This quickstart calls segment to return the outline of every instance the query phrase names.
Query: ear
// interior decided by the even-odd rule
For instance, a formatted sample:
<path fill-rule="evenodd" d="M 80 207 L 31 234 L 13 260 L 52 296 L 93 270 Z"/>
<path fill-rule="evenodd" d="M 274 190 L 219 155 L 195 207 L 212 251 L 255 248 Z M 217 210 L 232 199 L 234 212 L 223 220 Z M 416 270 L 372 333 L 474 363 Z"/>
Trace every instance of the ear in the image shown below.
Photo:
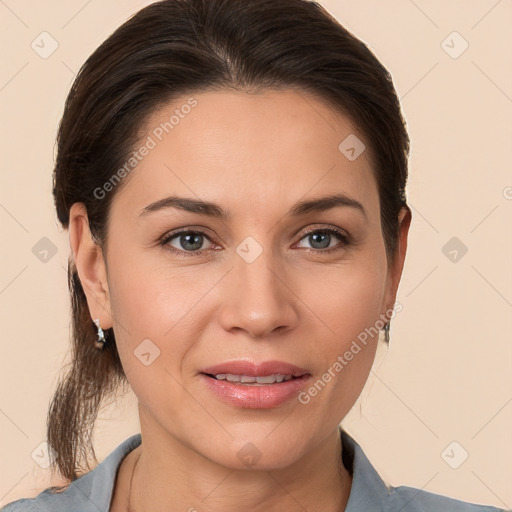
<path fill-rule="evenodd" d="M 69 232 L 70 245 L 78 275 L 86 296 L 89 310 L 92 320 L 99 319 L 101 328 L 106 329 L 112 327 L 111 307 L 105 260 L 101 248 L 94 240 L 90 231 L 87 211 L 84 203 L 74 203 L 70 209 Z"/>
<path fill-rule="evenodd" d="M 385 312 L 392 312 L 395 304 L 397 292 L 403 269 L 407 247 L 408 234 L 412 218 L 412 214 L 410 209 L 406 207 L 402 207 L 399 213 L 398 219 L 399 225 L 399 234 L 394 263 L 389 267 L 388 272 L 385 294 L 383 303 L 384 311 L 382 311 L 382 317 L 386 317 L 386 321 L 390 321 L 390 315 Z"/>

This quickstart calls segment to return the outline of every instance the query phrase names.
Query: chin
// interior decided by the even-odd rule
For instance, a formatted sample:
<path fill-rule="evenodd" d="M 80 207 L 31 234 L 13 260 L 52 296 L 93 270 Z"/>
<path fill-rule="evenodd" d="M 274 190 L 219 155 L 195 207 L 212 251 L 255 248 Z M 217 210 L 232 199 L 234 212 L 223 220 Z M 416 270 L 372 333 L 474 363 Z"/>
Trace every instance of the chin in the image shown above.
<path fill-rule="evenodd" d="M 304 433 L 299 436 L 297 433 L 284 428 L 278 433 L 280 426 L 276 425 L 271 428 L 263 429 L 257 424 L 247 430 L 243 436 L 237 436 L 226 449 L 224 454 L 219 454 L 223 465 L 232 469 L 263 470 L 274 470 L 288 467 L 300 459 L 306 449 Z M 302 439 L 302 443 L 297 440 Z M 226 452 L 229 456 L 225 456 Z"/>

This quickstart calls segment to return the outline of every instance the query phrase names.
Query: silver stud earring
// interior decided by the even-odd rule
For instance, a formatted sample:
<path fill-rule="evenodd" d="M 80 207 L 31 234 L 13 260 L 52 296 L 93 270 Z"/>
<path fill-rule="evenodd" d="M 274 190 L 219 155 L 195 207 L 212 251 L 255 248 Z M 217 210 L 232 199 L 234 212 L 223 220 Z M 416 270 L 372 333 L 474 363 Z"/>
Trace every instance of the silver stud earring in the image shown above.
<path fill-rule="evenodd" d="M 384 329 L 385 335 L 385 341 L 388 345 L 389 347 L 390 339 L 389 333 L 390 327 L 390 322 L 389 322 L 385 325 Z"/>
<path fill-rule="evenodd" d="M 104 346 L 106 342 L 106 341 L 103 330 L 100 326 L 99 319 L 95 319 L 94 322 L 97 328 L 97 334 L 98 338 L 95 342 L 96 349 L 97 348 L 101 350 Z"/>

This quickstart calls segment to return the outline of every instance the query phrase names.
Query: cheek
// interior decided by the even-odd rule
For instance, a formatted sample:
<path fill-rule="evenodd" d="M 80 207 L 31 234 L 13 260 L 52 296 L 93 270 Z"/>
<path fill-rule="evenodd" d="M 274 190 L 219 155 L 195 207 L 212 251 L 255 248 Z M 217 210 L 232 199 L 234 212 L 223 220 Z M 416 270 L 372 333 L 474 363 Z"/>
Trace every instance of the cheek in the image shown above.
<path fill-rule="evenodd" d="M 214 278 L 192 267 L 182 267 L 166 265 L 140 257 L 131 259 L 119 260 L 119 264 L 112 270 L 109 282 L 111 286 L 111 304 L 114 321 L 121 327 L 121 334 L 128 332 L 130 343 L 137 343 L 137 339 L 152 338 L 160 342 L 165 339 L 172 338 L 173 333 L 182 329 L 180 322 L 193 312 L 194 306 L 215 282 Z"/>
<path fill-rule="evenodd" d="M 126 255 L 117 259 L 118 263 L 109 274 L 110 296 L 115 335 L 120 358 L 131 387 L 143 403 L 149 403 L 154 396 L 174 386 L 174 379 L 182 380 L 189 352 L 203 335 L 211 318 L 207 300 L 201 300 L 218 281 L 218 276 L 194 266 L 184 267 L 166 265 L 140 257 L 129 259 Z"/>
<path fill-rule="evenodd" d="M 379 318 L 385 286 L 385 271 L 377 261 L 370 264 L 356 263 L 336 268 L 326 268 L 315 274 L 309 276 L 297 294 L 301 297 L 306 297 L 304 301 L 308 307 L 315 315 L 315 320 L 325 340 L 324 344 L 330 347 L 331 351 L 340 350 L 367 329 L 375 325 Z"/>
<path fill-rule="evenodd" d="M 117 346 L 122 365 L 129 383 L 139 402 L 150 410 L 163 410 L 170 414 L 176 414 L 185 407 L 187 397 L 181 397 L 180 377 L 181 367 L 192 339 L 196 339 L 193 329 L 201 329 L 198 325 L 190 323 L 187 315 L 190 311 L 194 293 L 178 279 L 172 279 L 157 268 L 145 268 L 143 264 L 138 266 L 133 263 L 125 268 L 120 264 L 111 273 L 111 305 Z"/>
<path fill-rule="evenodd" d="M 385 274 L 376 261 L 374 265 L 348 266 L 343 269 L 329 270 L 314 280 L 315 286 L 308 284 L 309 294 L 304 288 L 303 295 L 308 297 L 308 305 L 312 311 L 318 312 L 317 325 L 314 329 L 314 344 L 319 349 L 311 352 L 322 371 L 305 391 L 299 401 L 315 412 L 312 416 L 323 417 L 332 417 L 334 422 L 348 413 L 360 394 L 365 384 L 374 360 L 381 325 L 379 321 Z"/>

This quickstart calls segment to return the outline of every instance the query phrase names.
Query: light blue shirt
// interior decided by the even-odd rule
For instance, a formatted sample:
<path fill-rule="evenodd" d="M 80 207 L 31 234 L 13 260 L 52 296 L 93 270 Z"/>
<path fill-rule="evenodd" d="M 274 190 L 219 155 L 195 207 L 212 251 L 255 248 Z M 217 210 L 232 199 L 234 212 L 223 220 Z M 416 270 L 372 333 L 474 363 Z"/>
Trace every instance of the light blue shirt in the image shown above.
<path fill-rule="evenodd" d="M 345 512 L 510 512 L 490 506 L 472 504 L 419 489 L 405 486 L 393 487 L 385 484 L 372 465 L 357 442 L 347 433 L 340 429 L 342 434 L 343 452 L 343 462 L 353 477 L 351 491 Z M 91 471 L 72 482 L 66 490 L 59 494 L 51 494 L 47 490 L 32 498 L 19 499 L 5 506 L 0 512 L 108 512 L 113 493 L 115 479 L 119 466 L 126 455 L 141 444 L 141 434 L 135 434 L 122 443 Z"/>

